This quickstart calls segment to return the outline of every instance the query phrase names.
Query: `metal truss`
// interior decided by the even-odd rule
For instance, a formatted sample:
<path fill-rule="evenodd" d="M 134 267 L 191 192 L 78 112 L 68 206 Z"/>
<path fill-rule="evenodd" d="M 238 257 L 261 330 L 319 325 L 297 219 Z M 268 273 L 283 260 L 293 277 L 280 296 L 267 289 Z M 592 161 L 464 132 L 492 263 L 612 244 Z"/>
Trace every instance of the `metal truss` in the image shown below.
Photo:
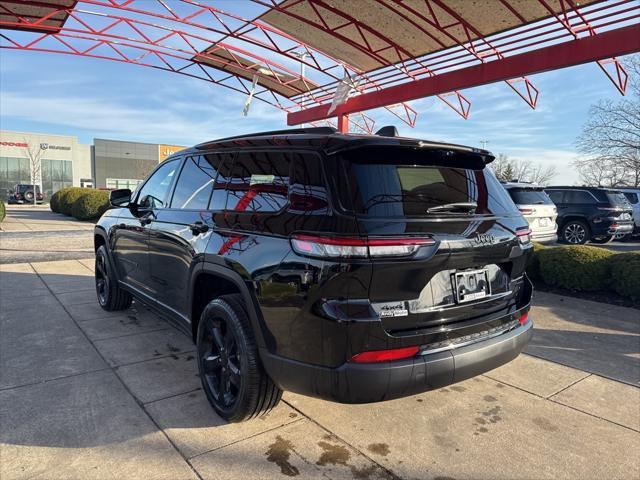
<path fill-rule="evenodd" d="M 375 0 L 379 5 L 409 22 L 443 48 L 438 52 L 416 57 L 380 32 L 336 8 L 325 0 L 296 0 L 286 3 L 269 0 L 251 0 L 256 4 L 287 15 L 299 23 L 320 29 L 353 48 L 381 66 L 373 71 L 365 72 L 312 47 L 258 19 L 248 19 L 199 0 L 81 0 L 71 8 L 57 7 L 41 18 L 33 19 L 14 15 L 4 4 L 30 5 L 36 7 L 53 6 L 44 0 L 1 0 L 0 5 L 0 27 L 8 28 L 0 34 L 2 48 L 65 54 L 109 60 L 172 72 L 206 81 L 249 96 L 254 78 L 260 85 L 252 97 L 287 112 L 289 122 L 308 123 L 326 122 L 328 118 L 306 113 L 325 111 L 341 81 L 347 79 L 355 84 L 356 95 L 346 103 L 380 106 L 410 126 L 415 126 L 418 113 L 406 103 L 419 88 L 412 88 L 424 79 L 437 80 L 447 74 L 480 65 L 498 64 L 516 55 L 560 43 L 587 37 L 597 38 L 604 32 L 636 22 L 640 16 L 640 3 L 634 0 L 615 0 L 579 7 L 571 0 L 558 0 L 561 12 L 550 7 L 549 0 L 537 0 L 549 13 L 549 18 L 487 37 L 483 36 L 477 27 L 448 7 L 444 0 L 425 0 L 409 3 L 402 0 Z M 338 107 L 337 112 L 339 128 L 372 133 L 375 122 L 360 111 Z M 438 88 L 432 93 L 466 120 L 472 103 L 451 84 L 451 88 Z M 525 75 L 518 75 L 512 78 L 501 78 L 532 108 L 536 108 L 539 92 Z M 625 91 L 628 77 L 617 57 L 595 60 L 621 93 Z M 298 15 L 290 8 L 302 2 L 310 5 L 319 18 L 315 21 Z M 47 21 L 62 12 L 67 18 L 62 26 L 47 26 Z M 526 22 L 508 0 L 499 0 L 521 23 Z M 388 95 L 387 90 L 404 84 L 409 95 Z M 452 42 L 447 44 L 421 25 L 427 24 Z M 347 27 L 360 33 L 359 41 L 344 34 Z M 363 101 L 357 97 L 374 95 L 379 101 Z M 335 18 L 332 23 L 321 12 L 328 12 Z M 445 12 L 448 21 L 438 17 L 437 12 Z M 342 22 L 335 23 L 336 15 Z"/>

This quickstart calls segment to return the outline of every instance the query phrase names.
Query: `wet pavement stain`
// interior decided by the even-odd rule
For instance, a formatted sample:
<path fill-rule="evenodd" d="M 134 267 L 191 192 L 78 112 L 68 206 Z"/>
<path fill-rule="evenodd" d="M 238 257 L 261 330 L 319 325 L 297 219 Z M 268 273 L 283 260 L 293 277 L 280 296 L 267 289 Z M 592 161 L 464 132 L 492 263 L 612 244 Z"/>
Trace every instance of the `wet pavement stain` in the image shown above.
<path fill-rule="evenodd" d="M 316 463 L 321 466 L 324 466 L 330 464 L 336 465 L 338 464 L 346 466 L 351 454 L 343 445 L 333 445 L 325 441 L 321 441 L 317 443 L 323 450 L 320 459 Z"/>
<path fill-rule="evenodd" d="M 483 398 L 484 401 L 489 402 L 496 402 L 497 400 L 497 398 L 491 395 L 485 395 Z"/>
<path fill-rule="evenodd" d="M 466 391 L 466 388 L 461 386 L 453 386 L 452 385 L 451 390 L 458 392 L 462 392 Z"/>
<path fill-rule="evenodd" d="M 388 455 L 390 451 L 389 446 L 385 443 L 375 443 L 368 445 L 367 449 L 373 453 L 383 456 L 387 456 Z"/>
<path fill-rule="evenodd" d="M 533 423 L 537 426 L 544 430 L 549 432 L 553 432 L 558 431 L 558 427 L 552 424 L 548 419 L 541 417 L 537 417 L 533 419 Z"/>
<path fill-rule="evenodd" d="M 297 413 L 293 412 L 290 412 L 289 414 L 289 418 L 296 418 L 298 416 Z"/>
<path fill-rule="evenodd" d="M 415 400 L 420 403 L 423 402 L 423 399 L 419 398 Z"/>
<path fill-rule="evenodd" d="M 496 387 L 499 388 L 506 388 L 504 384 L 500 383 L 496 383 Z"/>
<path fill-rule="evenodd" d="M 324 450 L 316 464 L 320 466 L 335 465 L 341 465 L 349 468 L 352 478 L 358 480 L 368 480 L 372 478 L 378 478 L 390 480 L 397 478 L 378 466 L 374 464 L 364 467 L 359 468 L 348 463 L 351 454 L 347 448 L 342 445 L 336 445 L 323 441 L 317 443 Z M 324 435 L 323 438 L 335 441 L 331 435 Z M 384 444 L 377 445 L 385 445 L 388 453 L 388 447 Z"/>
<path fill-rule="evenodd" d="M 180 352 L 180 349 L 176 347 L 169 343 L 166 344 L 167 349 L 171 352 Z"/>
<path fill-rule="evenodd" d="M 289 461 L 290 456 L 293 449 L 293 445 L 291 441 L 285 439 L 278 435 L 273 443 L 269 447 L 265 455 L 267 456 L 267 460 L 277 465 L 280 469 L 282 474 L 292 477 L 300 474 L 299 470 L 296 466 L 292 465 Z"/>
<path fill-rule="evenodd" d="M 478 435 L 480 433 L 486 433 L 489 431 L 487 427 L 489 423 L 494 424 L 502 420 L 502 417 L 497 414 L 501 412 L 501 408 L 498 404 L 490 409 L 482 412 L 478 411 L 482 416 L 476 417 L 474 424 L 477 426 L 479 426 L 474 433 L 474 435 Z M 485 401 L 490 402 L 497 401 L 494 396 L 486 395 L 485 397 Z M 488 400 L 486 397 L 491 397 Z"/>

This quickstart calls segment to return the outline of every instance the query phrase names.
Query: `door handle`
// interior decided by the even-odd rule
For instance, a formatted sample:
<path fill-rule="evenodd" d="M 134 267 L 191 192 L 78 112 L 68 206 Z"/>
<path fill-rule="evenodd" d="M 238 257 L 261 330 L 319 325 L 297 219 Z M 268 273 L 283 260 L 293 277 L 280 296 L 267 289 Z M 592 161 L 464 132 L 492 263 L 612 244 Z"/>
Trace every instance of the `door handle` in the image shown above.
<path fill-rule="evenodd" d="M 202 233 L 206 233 L 209 229 L 209 226 L 200 221 L 195 222 L 189 226 L 190 231 L 191 230 L 192 234 L 196 236 Z"/>

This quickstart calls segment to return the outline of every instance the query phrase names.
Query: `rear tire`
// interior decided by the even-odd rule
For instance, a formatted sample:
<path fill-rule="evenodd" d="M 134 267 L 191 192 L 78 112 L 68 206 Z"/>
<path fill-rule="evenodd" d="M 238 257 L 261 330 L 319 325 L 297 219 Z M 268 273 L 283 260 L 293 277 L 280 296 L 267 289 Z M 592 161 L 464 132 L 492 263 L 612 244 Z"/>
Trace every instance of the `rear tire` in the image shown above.
<path fill-rule="evenodd" d="M 564 242 L 575 245 L 580 244 L 585 244 L 591 237 L 588 225 L 583 220 L 571 220 L 563 225 L 561 235 Z"/>
<path fill-rule="evenodd" d="M 99 303 L 102 308 L 107 311 L 113 311 L 124 310 L 130 307 L 132 300 L 131 294 L 123 290 L 119 285 L 110 265 L 106 246 L 101 245 L 96 252 L 95 275 L 96 291 Z"/>
<path fill-rule="evenodd" d="M 29 202 L 33 202 L 34 196 L 34 192 L 30 190 L 29 190 L 25 192 L 24 195 L 25 200 Z"/>
<path fill-rule="evenodd" d="M 282 392 L 267 375 L 260 360 L 257 346 L 250 321 L 245 310 L 241 294 L 223 295 L 210 302 L 205 308 L 199 321 L 197 337 L 198 367 L 203 388 L 210 404 L 219 416 L 230 422 L 240 422 L 269 413 L 280 401 Z"/>

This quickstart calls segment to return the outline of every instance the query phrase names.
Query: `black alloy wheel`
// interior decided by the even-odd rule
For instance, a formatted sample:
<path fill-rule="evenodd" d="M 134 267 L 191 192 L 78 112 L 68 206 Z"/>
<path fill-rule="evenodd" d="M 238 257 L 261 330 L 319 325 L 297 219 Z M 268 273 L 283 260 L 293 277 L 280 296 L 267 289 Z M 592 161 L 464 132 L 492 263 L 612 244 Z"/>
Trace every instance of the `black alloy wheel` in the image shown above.
<path fill-rule="evenodd" d="M 277 405 L 283 393 L 272 381 L 265 371 L 260 360 L 257 346 L 250 321 L 245 310 L 241 294 L 223 295 L 209 302 L 200 317 L 196 339 L 199 371 L 203 388 L 209 402 L 218 415 L 229 422 L 239 422 L 267 414 Z"/>
<path fill-rule="evenodd" d="M 562 233 L 563 240 L 568 243 L 573 244 L 583 244 L 587 242 L 590 238 L 589 229 L 585 222 L 578 220 L 574 220 L 568 222 L 563 226 Z"/>
<path fill-rule="evenodd" d="M 95 283 L 97 296 L 99 304 L 104 310 L 111 311 L 123 310 L 129 308 L 132 302 L 132 298 L 131 294 L 125 291 L 119 286 L 110 265 L 106 248 L 103 244 L 96 252 L 95 267 Z"/>
<path fill-rule="evenodd" d="M 223 410 L 232 408 L 237 399 L 242 386 L 241 353 L 232 327 L 220 318 L 207 318 L 206 327 L 203 332 L 203 337 L 198 347 L 199 357 L 202 366 L 203 378 L 212 394 L 215 401 Z"/>

